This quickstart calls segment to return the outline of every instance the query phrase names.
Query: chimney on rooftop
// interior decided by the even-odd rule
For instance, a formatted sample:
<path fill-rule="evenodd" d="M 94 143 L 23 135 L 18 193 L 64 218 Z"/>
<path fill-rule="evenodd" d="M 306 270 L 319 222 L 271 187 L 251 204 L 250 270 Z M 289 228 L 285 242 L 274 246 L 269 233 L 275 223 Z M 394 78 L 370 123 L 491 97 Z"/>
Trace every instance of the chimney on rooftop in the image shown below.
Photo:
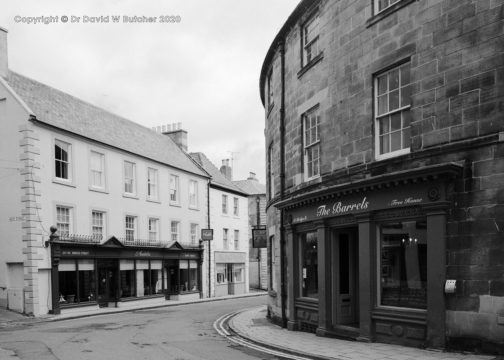
<path fill-rule="evenodd" d="M 6 78 L 8 73 L 8 56 L 7 39 L 7 35 L 8 31 L 0 26 L 0 76 L 4 78 Z"/>
<path fill-rule="evenodd" d="M 181 122 L 161 126 L 161 133 L 168 136 L 185 152 L 189 151 L 188 150 L 187 132 L 181 128 Z"/>
<path fill-rule="evenodd" d="M 229 164 L 229 159 L 225 159 L 223 160 L 222 161 L 222 166 L 220 167 L 220 171 L 228 180 L 232 181 L 232 169 L 230 165 Z"/>
<path fill-rule="evenodd" d="M 248 176 L 247 180 L 251 180 L 258 181 L 258 179 L 256 177 L 256 173 L 252 172 L 249 172 L 249 178 Z"/>

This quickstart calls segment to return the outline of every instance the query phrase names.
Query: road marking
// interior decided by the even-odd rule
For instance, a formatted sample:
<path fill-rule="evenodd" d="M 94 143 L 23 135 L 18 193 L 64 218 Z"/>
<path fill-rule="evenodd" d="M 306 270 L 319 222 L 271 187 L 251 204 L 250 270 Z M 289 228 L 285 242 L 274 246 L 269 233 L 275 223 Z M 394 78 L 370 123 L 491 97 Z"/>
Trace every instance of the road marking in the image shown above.
<path fill-rule="evenodd" d="M 214 322 L 213 327 L 220 335 L 224 337 L 231 342 L 236 344 L 256 350 L 261 352 L 280 357 L 295 360 L 313 360 L 310 358 L 296 355 L 285 352 L 260 345 L 243 338 L 238 335 L 231 334 L 226 328 L 228 321 L 239 313 L 239 311 L 223 315 Z"/>

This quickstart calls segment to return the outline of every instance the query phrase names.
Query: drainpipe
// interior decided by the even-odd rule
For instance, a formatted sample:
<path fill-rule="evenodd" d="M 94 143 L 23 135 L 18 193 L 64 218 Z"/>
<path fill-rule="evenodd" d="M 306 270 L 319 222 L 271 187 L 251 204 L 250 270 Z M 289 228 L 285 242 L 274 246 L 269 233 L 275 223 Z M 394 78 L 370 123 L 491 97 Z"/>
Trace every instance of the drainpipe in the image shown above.
<path fill-rule="evenodd" d="M 211 242 L 209 239 L 208 244 L 208 294 L 208 298 L 212 297 L 211 296 Z M 210 218 L 210 178 L 207 182 L 207 229 L 211 229 Z"/>
<path fill-rule="evenodd" d="M 283 199 L 285 190 L 285 41 L 283 40 L 279 43 L 281 59 L 281 93 L 280 116 L 280 198 Z M 286 257 L 285 242 L 284 211 L 282 208 L 280 211 L 280 262 L 281 284 L 281 305 L 282 327 L 287 328 L 286 304 L 287 296 L 286 292 L 285 255 Z"/>

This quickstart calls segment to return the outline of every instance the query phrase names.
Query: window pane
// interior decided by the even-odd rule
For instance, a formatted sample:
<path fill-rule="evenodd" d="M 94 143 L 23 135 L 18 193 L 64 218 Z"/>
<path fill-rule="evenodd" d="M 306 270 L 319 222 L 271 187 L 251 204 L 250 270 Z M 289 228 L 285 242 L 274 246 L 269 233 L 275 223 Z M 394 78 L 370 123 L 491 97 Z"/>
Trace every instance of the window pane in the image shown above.
<path fill-rule="evenodd" d="M 380 154 L 383 154 L 389 152 L 389 135 L 387 134 L 380 136 Z"/>
<path fill-rule="evenodd" d="M 389 111 L 399 108 L 399 90 L 395 90 L 391 92 L 389 94 Z"/>
<path fill-rule="evenodd" d="M 400 88 L 402 89 L 401 90 L 401 107 L 407 106 L 410 105 L 411 101 L 411 85 Z"/>
<path fill-rule="evenodd" d="M 393 131 L 401 129 L 401 113 L 395 113 L 390 116 L 391 127 L 390 131 Z"/>
<path fill-rule="evenodd" d="M 401 82 L 401 86 L 403 86 L 410 83 L 410 63 L 403 65 L 400 69 Z"/>
<path fill-rule="evenodd" d="M 382 76 L 377 79 L 378 84 L 377 88 L 378 92 L 378 95 L 382 95 L 386 93 L 387 91 L 387 76 Z"/>
<path fill-rule="evenodd" d="M 300 235 L 301 259 L 301 275 L 302 281 L 301 285 L 302 295 L 304 297 L 318 298 L 318 271 L 317 248 L 317 239 L 315 231 Z"/>
<path fill-rule="evenodd" d="M 381 298 L 380 305 L 423 309 L 426 309 L 427 289 L 427 248 L 426 221 L 405 221 L 394 223 L 385 223 L 380 226 L 380 251 Z"/>
<path fill-rule="evenodd" d="M 379 120 L 380 128 L 380 135 L 382 135 L 388 133 L 390 130 L 389 125 L 389 121 L 390 117 L 388 116 L 384 117 Z"/>
<path fill-rule="evenodd" d="M 387 94 L 385 94 L 383 95 L 378 97 L 378 114 L 380 115 L 385 113 L 388 112 L 388 98 Z"/>
<path fill-rule="evenodd" d="M 392 132 L 390 136 L 391 140 L 391 147 L 390 151 L 396 151 L 401 149 L 401 136 L 402 132 L 400 131 L 395 131 L 397 132 Z"/>
<path fill-rule="evenodd" d="M 399 86 L 399 70 L 397 69 L 393 69 L 395 70 L 390 71 L 388 76 L 389 80 L 389 91 L 391 91 L 398 88 Z"/>

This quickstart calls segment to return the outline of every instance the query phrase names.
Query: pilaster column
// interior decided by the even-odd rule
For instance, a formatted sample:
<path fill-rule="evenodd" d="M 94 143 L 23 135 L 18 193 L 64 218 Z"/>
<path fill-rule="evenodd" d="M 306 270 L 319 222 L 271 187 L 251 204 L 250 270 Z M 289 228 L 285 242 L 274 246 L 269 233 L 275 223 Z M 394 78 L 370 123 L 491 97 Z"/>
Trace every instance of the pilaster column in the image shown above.
<path fill-rule="evenodd" d="M 372 323 L 371 312 L 374 302 L 374 294 L 375 294 L 373 277 L 375 265 L 374 252 L 373 247 L 375 243 L 375 235 L 372 227 L 373 224 L 369 215 L 357 217 L 358 224 L 359 240 L 359 300 L 359 309 L 360 333 L 358 340 L 367 342 L 372 341 L 373 336 L 372 329 Z"/>
<path fill-rule="evenodd" d="M 297 252 L 295 247 L 293 234 L 291 226 L 285 226 L 286 251 L 287 273 L 287 285 L 286 283 L 288 296 L 287 303 L 288 319 L 287 326 L 288 330 L 298 330 L 298 324 L 296 316 L 295 307 L 295 298 L 298 296 L 299 290 L 297 286 L 299 279 L 299 277 L 296 271 L 296 264 L 295 266 Z"/>
<path fill-rule="evenodd" d="M 331 317 L 331 263 L 330 236 L 328 236 L 326 229 L 326 225 L 324 221 L 317 221 L 315 224 L 317 231 L 317 240 L 318 280 L 318 292 L 319 296 L 318 309 L 318 327 L 316 331 L 317 335 L 321 336 L 325 336 L 330 325 L 329 321 Z"/>

